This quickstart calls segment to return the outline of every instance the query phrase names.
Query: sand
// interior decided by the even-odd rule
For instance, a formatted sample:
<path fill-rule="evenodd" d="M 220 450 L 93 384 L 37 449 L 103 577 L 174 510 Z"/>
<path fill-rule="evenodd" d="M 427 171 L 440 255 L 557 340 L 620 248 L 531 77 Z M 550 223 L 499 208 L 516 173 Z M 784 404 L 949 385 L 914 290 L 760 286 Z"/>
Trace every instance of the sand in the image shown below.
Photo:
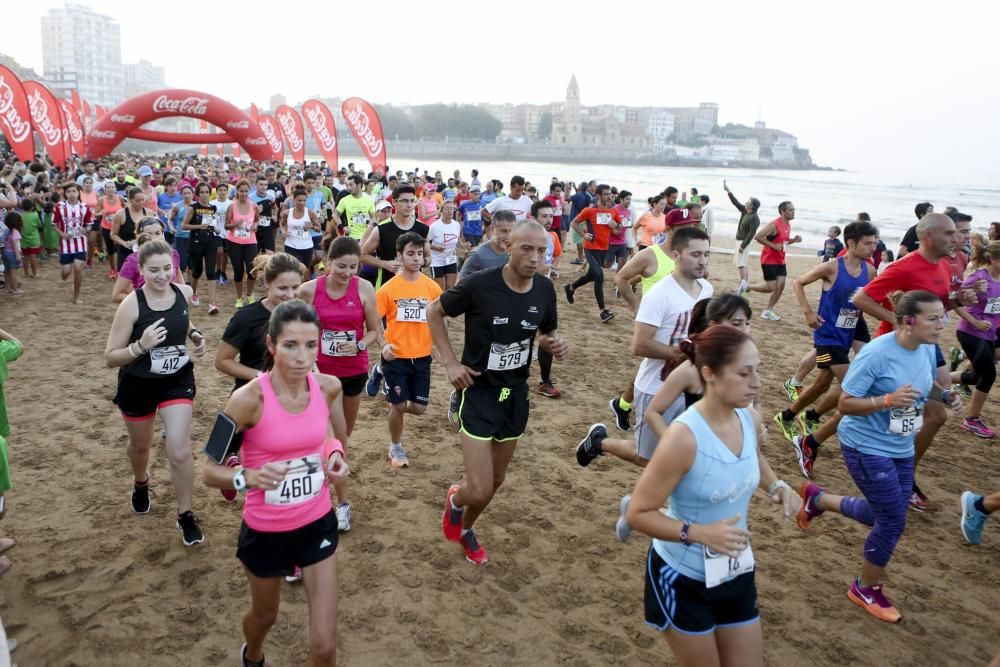
<path fill-rule="evenodd" d="M 639 469 L 606 457 L 581 470 L 573 449 L 594 419 L 613 423 L 606 402 L 629 381 L 636 363 L 626 352 L 632 330 L 627 308 L 609 295 L 617 319 L 602 327 L 589 290 L 580 290 L 575 307 L 560 301 L 561 332 L 572 345 L 571 361 L 555 365 L 554 378 L 565 394 L 559 401 L 532 396 L 532 419 L 503 487 L 476 527 L 492 561 L 481 569 L 466 562 L 458 546 L 442 540 L 439 524 L 445 490 L 460 477 L 462 462 L 457 435 L 445 422 L 448 388 L 441 367 L 435 366 L 430 411 L 423 418 L 407 418 L 406 438 L 413 467 L 405 471 L 391 470 L 386 457 L 385 405 L 366 398 L 350 448 L 355 525 L 338 550 L 340 576 L 339 659 L 341 665 L 617 665 L 672 664 L 666 642 L 642 618 L 643 569 L 649 540 L 639 534 L 623 546 L 613 536 L 619 498 L 633 488 Z M 173 522 L 174 498 L 162 446 L 152 456 L 153 510 L 147 517 L 130 513 L 125 431 L 112 403 L 116 372 L 105 367 L 102 353 L 114 311 L 104 270 L 87 271 L 82 306 L 70 305 L 70 285 L 59 281 L 56 263 L 49 260 L 21 298 L 0 297 L 0 324 L 28 344 L 5 386 L 14 428 L 9 444 L 15 485 L 2 531 L 18 539 L 11 570 L 0 579 L 0 615 L 20 646 L 13 658 L 22 665 L 235 665 L 242 640 L 240 621 L 249 601 L 244 575 L 234 553 L 241 508 L 197 482 L 194 504 L 208 540 L 195 548 L 184 548 Z M 898 627 L 878 622 L 847 601 L 845 591 L 857 568 L 866 529 L 838 516 L 823 517 L 808 534 L 780 519 L 778 508 L 755 496 L 750 512 L 768 665 L 982 665 L 1000 648 L 995 622 L 1000 527 L 989 525 L 982 546 L 967 547 L 960 537 L 958 496 L 963 489 L 998 490 L 997 445 L 961 432 L 952 417 L 919 472 L 922 487 L 942 507 L 934 514 L 913 514 L 889 571 L 887 590 L 905 617 Z M 765 419 L 785 404 L 781 385 L 812 341 L 788 290 L 779 305 L 780 324 L 753 319 L 753 337 L 762 349 Z M 212 368 L 210 357 L 232 311 L 232 290 L 223 288 L 223 313 L 212 319 L 201 308 L 194 319 L 210 340 L 210 354 L 197 365 L 198 390 L 192 441 L 199 472 L 206 433 L 232 383 Z M 284 585 L 280 617 L 265 646 L 269 665 L 302 664 L 307 648 L 307 605 L 302 585 Z M 855 492 L 833 441 L 823 449 L 817 467 L 820 482 L 836 492 Z M 765 450 L 777 471 L 794 486 L 801 481 L 791 447 L 772 429 Z M 711 269 L 717 292 L 736 285 L 729 257 L 718 256 Z M 988 423 L 1000 424 L 1000 413 L 990 401 L 985 416 Z M 813 260 L 795 259 L 791 274 L 801 274 Z M 764 297 L 750 297 L 758 314 Z"/>

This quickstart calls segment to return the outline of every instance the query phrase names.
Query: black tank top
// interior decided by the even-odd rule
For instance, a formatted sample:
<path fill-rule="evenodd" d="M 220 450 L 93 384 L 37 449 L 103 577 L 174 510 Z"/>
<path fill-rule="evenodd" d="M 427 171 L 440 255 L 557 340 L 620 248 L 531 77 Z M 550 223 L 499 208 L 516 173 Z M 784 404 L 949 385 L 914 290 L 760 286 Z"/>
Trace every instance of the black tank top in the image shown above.
<path fill-rule="evenodd" d="M 168 310 L 162 311 L 152 310 L 149 306 L 143 289 L 136 290 L 138 315 L 129 338 L 130 342 L 138 341 L 147 327 L 163 317 L 162 326 L 168 331 L 165 340 L 155 348 L 124 367 L 127 374 L 150 378 L 166 378 L 182 370 L 191 363 L 188 351 L 185 346 L 189 325 L 188 304 L 184 295 L 177 285 L 171 283 L 170 286 L 175 295 L 175 302 Z"/>
<path fill-rule="evenodd" d="M 209 224 L 215 225 L 215 217 L 217 214 L 217 210 L 214 204 L 203 205 L 199 202 L 192 203 L 192 218 L 190 224 L 194 225 Z M 190 244 L 199 245 L 211 242 L 215 235 L 214 227 L 212 230 L 191 230 L 190 235 Z"/>
<path fill-rule="evenodd" d="M 124 241 L 133 241 L 136 237 L 136 226 L 127 204 L 124 209 L 125 213 L 125 222 L 119 227 L 119 237 Z"/>
<path fill-rule="evenodd" d="M 429 233 L 429 226 L 415 219 L 412 228 L 404 230 L 398 227 L 393 218 L 391 218 L 378 226 L 379 234 L 379 244 L 376 252 L 378 259 L 386 261 L 394 260 L 397 256 L 396 243 L 398 238 L 406 232 L 415 232 L 425 239 Z M 394 276 L 393 272 L 380 268 L 380 277 L 377 284 L 381 285 Z"/>
<path fill-rule="evenodd" d="M 689 408 L 703 397 L 703 394 L 699 393 L 693 393 L 684 391 L 685 408 Z"/>

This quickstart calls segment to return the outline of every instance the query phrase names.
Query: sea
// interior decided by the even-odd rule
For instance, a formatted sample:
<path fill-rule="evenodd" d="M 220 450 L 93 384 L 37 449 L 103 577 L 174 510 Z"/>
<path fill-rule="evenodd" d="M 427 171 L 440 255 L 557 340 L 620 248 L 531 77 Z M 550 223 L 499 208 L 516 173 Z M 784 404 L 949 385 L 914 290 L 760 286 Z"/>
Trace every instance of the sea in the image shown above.
<path fill-rule="evenodd" d="M 854 220 L 860 211 L 868 212 L 890 251 L 895 252 L 905 231 L 916 222 L 914 207 L 919 202 L 930 201 L 940 213 L 947 205 L 973 216 L 973 229 L 985 235 L 991 221 L 1000 221 L 1000 186 L 939 184 L 911 181 L 902 176 L 846 171 L 761 170 L 718 168 L 697 168 L 512 161 L 426 160 L 403 157 L 395 160 L 389 155 L 390 170 L 441 172 L 447 178 L 458 168 L 463 179 L 470 180 L 472 168 L 478 169 L 480 180 L 497 179 L 507 183 L 514 174 L 521 175 L 545 194 L 553 177 L 566 182 L 594 179 L 633 192 L 633 205 L 639 209 L 648 197 L 672 185 L 682 192 L 690 192 L 692 185 L 701 194 L 707 194 L 715 211 L 715 236 L 734 236 L 740 213 L 731 204 L 723 188 L 724 180 L 741 203 L 754 196 L 762 202 L 760 216 L 763 224 L 778 216 L 777 205 L 784 200 L 793 201 L 796 211 L 792 234 L 801 234 L 803 251 L 820 249 L 830 225 L 843 226 Z"/>

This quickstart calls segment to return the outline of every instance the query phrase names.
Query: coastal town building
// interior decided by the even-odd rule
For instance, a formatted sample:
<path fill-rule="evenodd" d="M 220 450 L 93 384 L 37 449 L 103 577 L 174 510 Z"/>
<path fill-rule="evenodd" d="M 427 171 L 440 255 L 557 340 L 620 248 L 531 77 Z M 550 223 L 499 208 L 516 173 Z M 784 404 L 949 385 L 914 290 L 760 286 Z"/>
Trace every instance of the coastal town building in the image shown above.
<path fill-rule="evenodd" d="M 124 94 L 120 26 L 112 17 L 92 10 L 84 5 L 68 2 L 62 7 L 52 8 L 41 20 L 43 69 L 44 77 L 49 84 L 53 93 L 59 97 L 68 97 L 73 90 L 92 103 L 110 108 L 121 102 Z"/>

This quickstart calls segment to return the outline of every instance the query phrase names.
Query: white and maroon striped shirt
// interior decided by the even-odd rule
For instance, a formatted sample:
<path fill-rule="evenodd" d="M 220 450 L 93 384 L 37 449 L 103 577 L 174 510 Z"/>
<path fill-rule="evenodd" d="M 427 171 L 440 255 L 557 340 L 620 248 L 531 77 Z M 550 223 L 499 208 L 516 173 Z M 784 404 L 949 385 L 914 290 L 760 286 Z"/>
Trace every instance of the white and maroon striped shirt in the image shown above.
<path fill-rule="evenodd" d="M 87 253 L 87 232 L 92 220 L 92 209 L 80 200 L 73 206 L 64 200 L 57 203 L 54 209 L 53 222 L 57 229 L 70 237 L 61 239 L 60 253 L 64 254 Z"/>

